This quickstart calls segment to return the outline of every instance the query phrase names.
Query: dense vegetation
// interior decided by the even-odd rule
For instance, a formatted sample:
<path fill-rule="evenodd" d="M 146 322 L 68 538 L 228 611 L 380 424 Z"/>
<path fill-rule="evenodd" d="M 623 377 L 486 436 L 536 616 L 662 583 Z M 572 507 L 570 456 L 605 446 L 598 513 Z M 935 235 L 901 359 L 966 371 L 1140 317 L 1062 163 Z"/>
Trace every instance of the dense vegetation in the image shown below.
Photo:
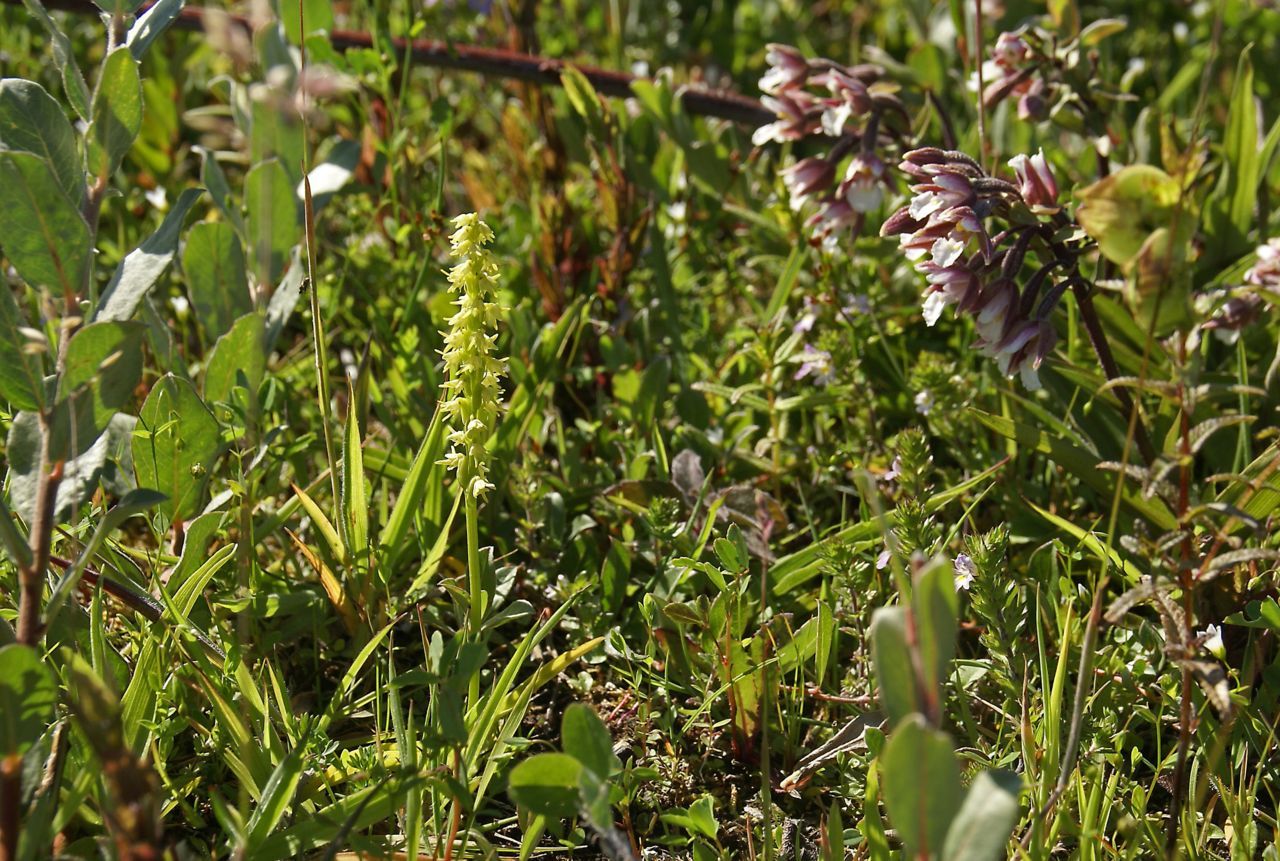
<path fill-rule="evenodd" d="M 996 0 L 345 2 L 275 0 L 196 12 L 178 0 L 24 3 L 0 6 L 0 414 L 7 474 L 0 512 L 0 860 L 66 858 L 1090 859 L 1167 857 L 1278 860 L 1276 727 L 1280 716 L 1280 441 L 1280 212 L 1280 15 L 1263 0 Z"/>

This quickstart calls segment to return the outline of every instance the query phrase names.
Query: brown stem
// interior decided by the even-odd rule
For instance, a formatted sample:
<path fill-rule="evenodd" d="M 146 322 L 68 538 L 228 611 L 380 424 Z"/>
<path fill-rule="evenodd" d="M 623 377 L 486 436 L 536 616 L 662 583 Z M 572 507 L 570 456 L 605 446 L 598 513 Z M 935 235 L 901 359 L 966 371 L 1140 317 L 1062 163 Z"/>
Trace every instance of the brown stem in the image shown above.
<path fill-rule="evenodd" d="M 575 64 L 535 55 L 429 39 L 410 40 L 395 38 L 390 40 L 397 54 L 410 56 L 416 64 L 438 68 L 474 72 L 484 75 L 523 81 L 546 86 L 559 86 L 561 73 L 566 67 L 573 66 L 584 75 L 601 94 L 613 97 L 631 97 L 633 82 L 644 79 L 624 73 L 592 66 Z M 685 110 L 692 114 L 718 118 L 756 126 L 772 121 L 775 116 L 755 99 L 732 92 L 709 90 L 686 86 L 681 89 L 679 96 Z M 371 48 L 376 47 L 370 34 L 335 29 L 329 36 L 330 43 L 337 50 Z M 183 8 L 172 26 L 179 29 L 203 31 L 204 9 L 198 7 Z M 97 15 L 97 8 L 87 0 L 46 0 L 47 7 L 79 14 Z M 253 28 L 249 18 L 239 15 L 229 15 L 224 19 L 251 36 Z M 8 5 L 20 5 L 23 0 L 0 0 Z M 139 16 L 150 7 L 149 3 L 136 12 Z"/>
<path fill-rule="evenodd" d="M 1093 302 L 1090 287 L 1082 278 L 1076 277 L 1071 280 L 1072 290 L 1092 346 L 1108 380 L 1117 380 L 1121 375 Z M 1156 452 L 1150 440 L 1145 426 L 1129 393 L 1122 388 L 1116 388 L 1115 393 L 1125 413 L 1136 417 L 1135 441 L 1145 461 L 1149 466 L 1156 458 Z"/>

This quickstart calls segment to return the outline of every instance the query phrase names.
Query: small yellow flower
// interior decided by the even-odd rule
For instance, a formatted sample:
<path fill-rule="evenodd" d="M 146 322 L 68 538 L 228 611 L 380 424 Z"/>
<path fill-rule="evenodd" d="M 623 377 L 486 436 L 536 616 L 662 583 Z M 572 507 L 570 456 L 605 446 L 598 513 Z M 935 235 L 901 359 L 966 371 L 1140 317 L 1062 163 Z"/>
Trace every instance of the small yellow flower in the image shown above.
<path fill-rule="evenodd" d="M 505 361 L 492 355 L 497 338 L 496 327 L 504 312 L 495 293 L 499 270 L 493 255 L 484 247 L 495 237 L 492 231 L 474 212 L 455 217 L 453 223 L 455 230 L 451 237 L 451 255 L 458 261 L 448 273 L 450 290 L 457 295 L 457 310 L 449 320 L 442 352 L 447 378 L 443 386 L 444 398 L 442 409 L 452 429 L 448 437 L 451 448 L 441 463 L 457 472 L 459 482 L 466 492 L 477 498 L 494 485 L 487 481 L 488 464 L 487 443 L 501 411 L 499 375 L 505 371 Z"/>

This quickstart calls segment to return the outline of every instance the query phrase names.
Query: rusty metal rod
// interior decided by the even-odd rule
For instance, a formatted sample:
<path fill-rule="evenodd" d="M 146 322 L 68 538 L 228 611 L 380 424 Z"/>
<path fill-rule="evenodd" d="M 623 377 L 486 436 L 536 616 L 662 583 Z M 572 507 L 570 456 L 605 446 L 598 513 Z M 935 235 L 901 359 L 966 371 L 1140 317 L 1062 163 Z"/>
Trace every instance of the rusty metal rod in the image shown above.
<path fill-rule="evenodd" d="M 426 39 L 408 40 L 396 37 L 392 41 L 398 54 L 403 55 L 407 49 L 414 62 L 424 66 L 471 72 L 488 76 L 518 80 L 546 86 L 559 86 L 561 70 L 568 66 L 576 67 L 602 95 L 625 98 L 632 95 L 631 85 L 634 81 L 646 79 L 621 72 L 513 51 Z M 678 95 L 685 110 L 691 114 L 722 119 L 758 127 L 776 118 L 757 100 L 735 92 L 706 89 L 689 85 L 680 89 Z M 373 40 L 368 33 L 334 29 L 328 36 L 334 49 L 373 48 Z M 45 0 L 45 7 L 76 14 L 97 15 L 100 11 L 88 0 Z M 188 7 L 181 10 L 172 27 L 194 31 L 203 31 L 205 8 Z M 250 33 L 253 25 L 246 16 L 229 14 L 226 20 Z M 0 0 L 7 5 L 21 5 L 23 0 Z M 140 16 L 150 6 L 149 2 L 136 12 Z"/>

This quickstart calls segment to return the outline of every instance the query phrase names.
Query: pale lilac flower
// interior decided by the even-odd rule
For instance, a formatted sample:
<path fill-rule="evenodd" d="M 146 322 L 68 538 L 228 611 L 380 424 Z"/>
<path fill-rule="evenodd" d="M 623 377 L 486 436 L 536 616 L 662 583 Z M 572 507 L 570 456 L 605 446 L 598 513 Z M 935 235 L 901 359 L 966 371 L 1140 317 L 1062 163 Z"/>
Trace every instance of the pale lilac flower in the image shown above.
<path fill-rule="evenodd" d="M 833 137 L 840 137 L 851 119 L 865 115 L 871 108 L 871 98 L 865 83 L 837 69 L 825 71 L 820 78 L 815 78 L 815 83 L 825 83 L 832 94 L 832 98 L 823 100 L 824 108 L 821 120 L 821 126 L 824 133 Z"/>
<path fill-rule="evenodd" d="M 759 87 L 762 92 L 773 95 L 800 85 L 805 82 L 810 70 L 809 63 L 796 48 L 782 44 L 772 43 L 767 46 L 766 61 L 771 67 L 759 81 Z"/>
<path fill-rule="evenodd" d="M 806 342 L 799 357 L 801 366 L 794 376 L 794 380 L 799 380 L 813 374 L 813 380 L 817 385 L 825 386 L 835 380 L 834 368 L 830 353 L 816 348 Z"/>
<path fill-rule="evenodd" d="M 882 480 L 887 483 L 894 482 L 900 477 L 901 471 L 901 462 L 900 457 L 895 456 L 888 471 L 882 476 Z"/>
<path fill-rule="evenodd" d="M 1275 289 L 1280 289 L 1280 237 L 1274 237 L 1256 248 L 1256 260 L 1253 266 L 1244 274 L 1244 279 L 1247 283 L 1264 288 Z"/>
<path fill-rule="evenodd" d="M 835 180 L 835 166 L 827 159 L 816 157 L 810 157 L 802 160 L 780 172 L 790 195 L 790 207 L 797 212 L 815 195 L 828 189 Z"/>
<path fill-rule="evenodd" d="M 839 193 L 858 212 L 866 213 L 878 209 L 883 199 L 885 166 L 882 160 L 873 154 L 856 154 L 849 162 Z"/>
<path fill-rule="evenodd" d="M 806 221 L 805 225 L 826 250 L 834 250 L 839 230 L 861 223 L 862 214 L 846 200 L 837 198 L 827 201 L 823 207 Z"/>
<path fill-rule="evenodd" d="M 841 309 L 843 313 L 849 316 L 870 314 L 871 310 L 870 298 L 866 294 L 858 293 L 852 294 L 848 294 L 843 297 L 844 303 Z"/>
<path fill-rule="evenodd" d="M 794 90 L 774 96 L 763 96 L 760 102 L 778 117 L 777 121 L 757 128 L 752 137 L 753 145 L 759 146 L 769 142 L 783 142 L 800 140 L 818 129 L 820 122 L 819 112 L 816 108 L 814 98 L 804 91 Z"/>
<path fill-rule="evenodd" d="M 888 566 L 891 560 L 891 555 L 889 550 L 885 548 L 878 556 L 875 564 L 876 570 L 883 570 Z"/>
<path fill-rule="evenodd" d="M 1050 215 L 1059 211 L 1058 198 L 1058 188 L 1052 170 L 1045 157 L 1042 148 L 1032 155 L 1018 154 L 1007 163 L 1014 170 L 1021 195 L 1033 212 L 1040 215 Z"/>
<path fill-rule="evenodd" d="M 953 561 L 953 566 L 955 573 L 954 582 L 957 590 L 968 590 L 978 574 L 976 566 L 971 558 L 965 554 L 958 554 Z"/>
<path fill-rule="evenodd" d="M 930 390 L 926 389 L 917 393 L 914 398 L 916 412 L 925 416 L 929 415 L 934 405 L 934 396 Z"/>
<path fill-rule="evenodd" d="M 810 296 L 804 296 L 804 308 L 803 312 L 792 328 L 793 333 L 800 334 L 808 333 L 815 325 L 818 317 L 816 309 L 816 304 Z"/>

